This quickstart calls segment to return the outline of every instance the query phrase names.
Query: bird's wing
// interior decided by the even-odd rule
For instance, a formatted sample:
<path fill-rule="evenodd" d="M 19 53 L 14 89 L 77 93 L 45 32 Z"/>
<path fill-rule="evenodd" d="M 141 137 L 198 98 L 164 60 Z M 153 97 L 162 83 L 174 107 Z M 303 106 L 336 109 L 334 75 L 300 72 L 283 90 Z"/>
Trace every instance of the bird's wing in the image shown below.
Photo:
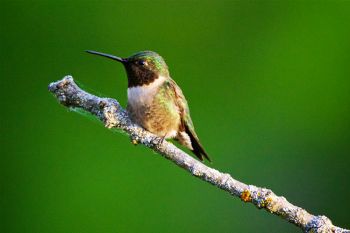
<path fill-rule="evenodd" d="M 205 151 L 199 140 L 194 128 L 193 122 L 192 122 L 189 109 L 188 104 L 181 90 L 178 86 L 174 80 L 170 79 L 169 81 L 166 81 L 166 86 L 167 84 L 169 88 L 173 90 L 174 99 L 175 103 L 179 110 L 180 114 L 181 122 L 180 131 L 183 131 L 188 134 L 189 138 L 190 138 L 193 150 L 192 150 L 195 155 L 201 160 L 203 161 L 204 156 L 207 160 L 211 161 L 208 155 Z"/>

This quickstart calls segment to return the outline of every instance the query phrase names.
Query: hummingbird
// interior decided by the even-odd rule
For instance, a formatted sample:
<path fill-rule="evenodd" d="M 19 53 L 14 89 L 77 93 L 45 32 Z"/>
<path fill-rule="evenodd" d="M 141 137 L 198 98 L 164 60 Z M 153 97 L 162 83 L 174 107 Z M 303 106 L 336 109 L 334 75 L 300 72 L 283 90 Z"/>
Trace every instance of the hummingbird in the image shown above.
<path fill-rule="evenodd" d="M 174 139 L 184 146 L 191 150 L 202 162 L 204 158 L 211 161 L 200 142 L 194 128 L 189 109 L 188 104 L 182 91 L 176 83 L 170 76 L 168 67 L 163 58 L 155 52 L 151 51 L 144 51 L 138 52 L 126 58 L 123 58 L 108 54 L 89 50 L 87 50 L 88 53 L 105 57 L 122 63 L 127 73 L 128 83 L 127 95 L 128 99 L 127 104 L 127 111 L 132 121 L 154 134 L 164 139 Z"/>

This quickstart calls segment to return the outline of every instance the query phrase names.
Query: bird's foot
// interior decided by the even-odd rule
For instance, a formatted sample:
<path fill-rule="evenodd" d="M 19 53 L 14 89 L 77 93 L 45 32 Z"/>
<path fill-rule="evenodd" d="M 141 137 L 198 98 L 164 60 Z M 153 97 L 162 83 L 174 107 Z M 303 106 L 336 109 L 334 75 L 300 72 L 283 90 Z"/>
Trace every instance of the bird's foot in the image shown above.
<path fill-rule="evenodd" d="M 164 136 L 162 137 L 161 138 L 159 144 L 162 144 L 164 142 L 165 138 L 165 136 Z"/>
<path fill-rule="evenodd" d="M 156 142 L 158 147 L 160 147 L 164 141 L 165 140 L 165 136 L 161 137 L 158 137 L 157 141 Z"/>

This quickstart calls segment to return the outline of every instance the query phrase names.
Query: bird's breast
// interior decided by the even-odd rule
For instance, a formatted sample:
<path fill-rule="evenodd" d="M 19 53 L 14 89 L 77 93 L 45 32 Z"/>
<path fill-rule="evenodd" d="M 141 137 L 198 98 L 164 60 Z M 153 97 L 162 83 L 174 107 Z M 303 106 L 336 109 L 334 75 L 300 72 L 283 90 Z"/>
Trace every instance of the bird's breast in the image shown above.
<path fill-rule="evenodd" d="M 160 77 L 150 84 L 141 86 L 133 87 L 128 88 L 128 104 L 127 109 L 129 113 L 132 120 L 149 131 L 163 137 L 175 137 L 180 123 L 180 117 L 174 102 L 164 91 L 163 85 L 166 78 Z"/>
<path fill-rule="evenodd" d="M 128 105 L 132 107 L 132 108 L 136 108 L 144 106 L 149 105 L 152 103 L 154 97 L 157 93 L 160 85 L 165 81 L 164 77 L 160 76 L 153 82 L 147 85 L 145 85 L 133 87 L 128 88 Z"/>

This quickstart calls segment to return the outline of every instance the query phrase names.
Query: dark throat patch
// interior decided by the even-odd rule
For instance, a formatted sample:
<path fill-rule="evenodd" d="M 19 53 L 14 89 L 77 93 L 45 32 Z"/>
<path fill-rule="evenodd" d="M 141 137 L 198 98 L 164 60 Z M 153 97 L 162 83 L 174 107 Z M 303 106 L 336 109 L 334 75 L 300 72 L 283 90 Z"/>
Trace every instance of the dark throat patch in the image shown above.
<path fill-rule="evenodd" d="M 125 67 L 127 72 L 128 80 L 128 87 L 135 87 L 145 85 L 147 85 L 151 83 L 159 77 L 159 75 L 158 73 L 148 69 L 144 69 L 135 65 L 131 64 L 131 65 Z"/>

